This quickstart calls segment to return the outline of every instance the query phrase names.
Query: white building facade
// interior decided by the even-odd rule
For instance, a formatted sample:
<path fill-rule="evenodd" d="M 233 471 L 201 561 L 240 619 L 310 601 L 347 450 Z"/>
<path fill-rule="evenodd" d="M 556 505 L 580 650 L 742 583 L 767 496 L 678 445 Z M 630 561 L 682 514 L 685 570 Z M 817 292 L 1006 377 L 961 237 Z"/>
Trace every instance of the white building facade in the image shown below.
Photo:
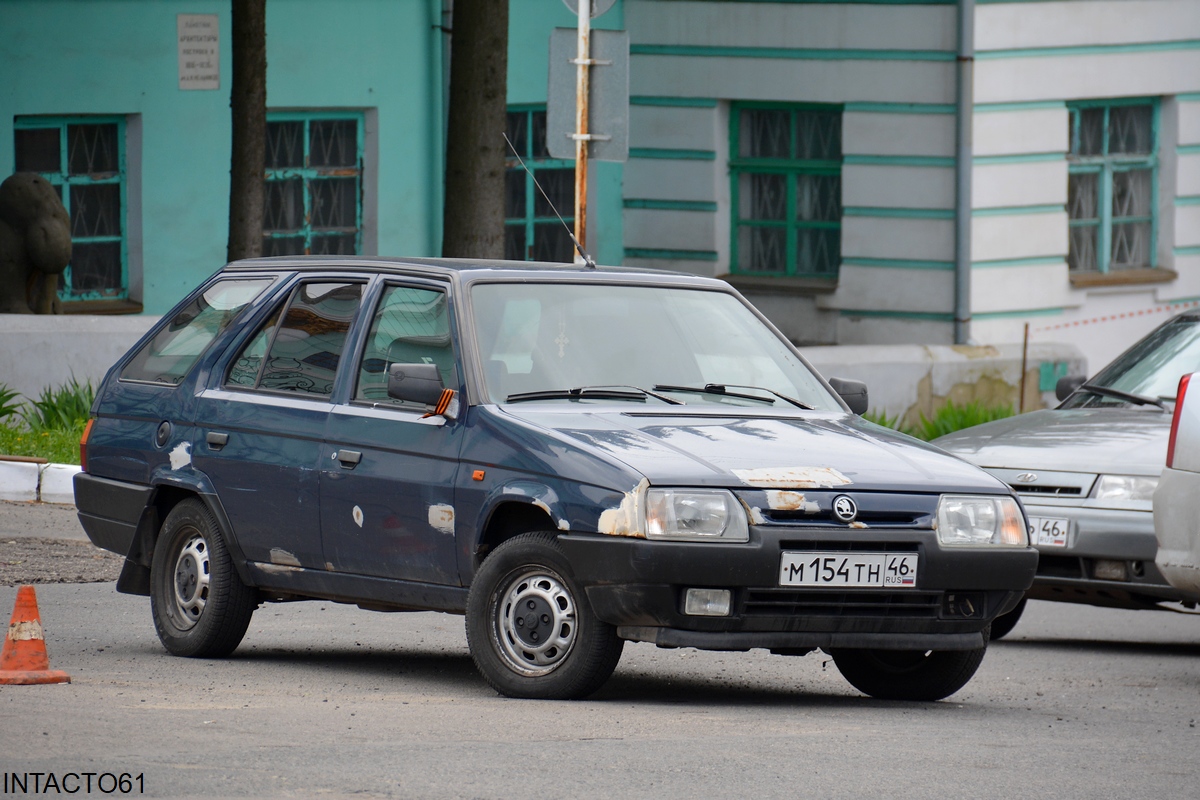
<path fill-rule="evenodd" d="M 625 263 L 728 277 L 799 344 L 999 344 L 1021 341 L 1028 322 L 1031 341 L 1076 343 L 1095 369 L 1171 313 L 1200 301 L 1200 0 L 962 0 L 819 2 L 716 0 L 624 0 L 625 27 L 631 32 L 631 157 L 623 172 Z"/>

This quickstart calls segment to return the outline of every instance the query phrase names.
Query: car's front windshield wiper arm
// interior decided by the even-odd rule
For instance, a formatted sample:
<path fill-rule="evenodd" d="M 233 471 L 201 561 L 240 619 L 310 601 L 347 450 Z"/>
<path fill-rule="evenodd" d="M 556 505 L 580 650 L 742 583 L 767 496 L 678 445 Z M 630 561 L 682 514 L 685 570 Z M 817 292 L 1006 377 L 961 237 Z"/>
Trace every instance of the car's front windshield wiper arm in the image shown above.
<path fill-rule="evenodd" d="M 760 402 L 774 403 L 773 399 L 759 396 L 727 391 L 729 387 L 762 391 L 767 392 L 797 407 L 808 410 L 813 410 L 813 407 L 795 399 L 765 387 L 750 385 L 708 383 L 701 387 L 669 385 L 655 385 L 654 389 L 658 391 L 672 391 L 708 394 L 752 400 Z"/>
<path fill-rule="evenodd" d="M 1080 385 L 1079 390 L 1086 391 L 1093 394 L 1121 399 L 1139 405 L 1154 405 L 1165 411 L 1166 407 L 1162 399 L 1152 398 L 1107 387 L 1086 383 Z"/>
<path fill-rule="evenodd" d="M 643 400 L 647 395 L 670 405 L 680 405 L 684 402 L 636 386 L 626 385 L 605 385 L 603 386 L 588 386 L 565 389 L 555 389 L 516 393 L 506 397 L 506 402 L 515 402 L 550 399 L 572 399 L 591 398 L 600 399 Z M 625 388 L 632 391 L 620 391 Z"/>

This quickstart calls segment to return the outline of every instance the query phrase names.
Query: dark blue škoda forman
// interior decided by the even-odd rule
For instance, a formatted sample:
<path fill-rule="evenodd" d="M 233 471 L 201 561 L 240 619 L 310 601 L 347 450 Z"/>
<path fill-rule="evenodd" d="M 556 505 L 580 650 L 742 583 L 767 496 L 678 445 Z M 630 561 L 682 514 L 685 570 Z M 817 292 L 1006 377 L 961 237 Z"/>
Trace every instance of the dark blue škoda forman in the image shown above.
<path fill-rule="evenodd" d="M 861 420 L 867 397 L 862 383 L 823 379 L 771 325 L 723 281 L 662 272 L 523 263 L 304 257 L 242 261 L 227 266 L 189 296 L 111 369 L 97 394 L 75 491 L 80 518 L 94 543 L 127 557 L 116 590 L 149 596 L 156 630 L 168 652 L 210 658 L 233 652 L 262 602 L 322 598 L 379 610 L 433 610 L 464 614 L 472 658 L 491 687 L 515 697 L 577 698 L 597 690 L 614 670 L 626 640 L 732 652 L 761 647 L 786 656 L 826 650 L 852 685 L 876 697 L 937 700 L 962 688 L 983 660 L 991 619 L 1015 607 L 1032 580 L 1037 560 L 1017 498 L 998 479 L 937 449 Z"/>

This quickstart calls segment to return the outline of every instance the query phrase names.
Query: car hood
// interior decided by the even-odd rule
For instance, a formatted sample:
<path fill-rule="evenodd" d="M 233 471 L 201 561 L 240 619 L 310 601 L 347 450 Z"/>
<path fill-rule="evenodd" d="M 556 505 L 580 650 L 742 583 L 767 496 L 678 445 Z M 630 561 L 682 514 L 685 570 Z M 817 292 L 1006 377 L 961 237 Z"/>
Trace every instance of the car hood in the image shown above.
<path fill-rule="evenodd" d="M 1072 472 L 1159 475 L 1164 465 L 1172 415 L 1158 410 L 1119 408 L 1085 409 L 1041 410 L 962 430 L 935 440 L 937 446 L 986 468 Z"/>
<path fill-rule="evenodd" d="M 990 475 L 925 443 L 872 424 L 849 414 L 816 412 L 802 415 L 659 411 L 581 411 L 551 407 L 517 408 L 506 406 L 505 412 L 525 422 L 621 461 L 656 485 L 674 485 L 779 488 L 852 487 L 857 490 L 907 492 L 1004 492 L 1008 488 Z"/>

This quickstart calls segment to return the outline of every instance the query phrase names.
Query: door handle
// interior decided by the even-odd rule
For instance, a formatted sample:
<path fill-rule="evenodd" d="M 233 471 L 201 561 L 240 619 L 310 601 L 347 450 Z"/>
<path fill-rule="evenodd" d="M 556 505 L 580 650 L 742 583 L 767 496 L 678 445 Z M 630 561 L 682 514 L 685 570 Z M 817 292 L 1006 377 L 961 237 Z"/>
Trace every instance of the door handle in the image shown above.
<path fill-rule="evenodd" d="M 209 431 L 206 435 L 206 442 L 211 450 L 221 450 L 228 442 L 229 436 L 227 433 L 213 432 Z"/>
<path fill-rule="evenodd" d="M 358 451 L 342 449 L 335 453 L 334 458 L 341 463 L 343 467 L 352 469 L 361 461 L 362 453 Z"/>

